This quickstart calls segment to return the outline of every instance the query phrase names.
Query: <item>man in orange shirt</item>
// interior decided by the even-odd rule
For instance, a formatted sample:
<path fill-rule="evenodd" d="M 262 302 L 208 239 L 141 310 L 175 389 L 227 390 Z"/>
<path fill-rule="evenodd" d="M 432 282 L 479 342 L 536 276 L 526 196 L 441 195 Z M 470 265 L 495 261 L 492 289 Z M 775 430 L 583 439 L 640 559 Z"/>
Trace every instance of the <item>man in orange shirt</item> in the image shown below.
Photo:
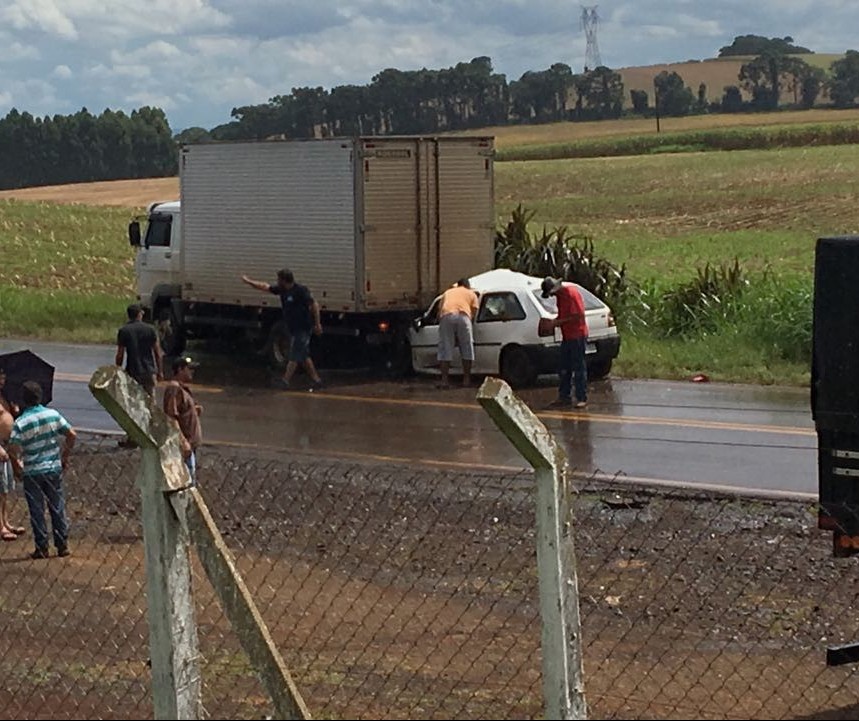
<path fill-rule="evenodd" d="M 561 329 L 562 336 L 559 375 L 559 397 L 551 406 L 558 407 L 569 407 L 573 405 L 572 396 L 572 376 L 575 375 L 576 408 L 585 408 L 587 404 L 587 388 L 586 347 L 588 332 L 583 298 L 577 288 L 570 284 L 565 285 L 561 281 L 547 276 L 541 284 L 542 297 L 556 296 L 558 314 L 553 324 Z"/>
<path fill-rule="evenodd" d="M 445 388 L 449 387 L 449 371 L 455 347 L 459 347 L 463 370 L 463 386 L 470 385 L 471 370 L 474 358 L 474 349 L 472 323 L 478 307 L 478 296 L 470 287 L 468 279 L 462 278 L 442 295 L 439 313 L 439 333 L 438 356 L 442 379 L 441 386 Z"/>

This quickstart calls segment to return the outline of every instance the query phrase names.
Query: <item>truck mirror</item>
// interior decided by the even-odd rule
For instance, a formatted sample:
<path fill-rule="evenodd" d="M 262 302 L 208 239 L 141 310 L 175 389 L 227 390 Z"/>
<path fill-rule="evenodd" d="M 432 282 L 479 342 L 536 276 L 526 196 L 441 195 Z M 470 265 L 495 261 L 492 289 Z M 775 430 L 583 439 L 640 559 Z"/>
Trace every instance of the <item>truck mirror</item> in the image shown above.
<path fill-rule="evenodd" d="M 135 220 L 130 223 L 128 227 L 128 232 L 130 245 L 134 247 L 139 247 L 141 244 L 140 222 Z"/>

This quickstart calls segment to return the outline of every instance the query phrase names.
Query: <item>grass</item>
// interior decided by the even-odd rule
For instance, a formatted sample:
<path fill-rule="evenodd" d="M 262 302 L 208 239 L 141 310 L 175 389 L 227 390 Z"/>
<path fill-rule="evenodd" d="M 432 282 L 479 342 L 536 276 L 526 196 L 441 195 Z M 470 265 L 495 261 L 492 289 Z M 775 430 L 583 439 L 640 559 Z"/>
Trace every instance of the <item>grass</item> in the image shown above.
<path fill-rule="evenodd" d="M 117 328 L 124 322 L 128 298 L 105 294 L 81 294 L 73 290 L 53 290 L 33 288 L 14 288 L 0 285 L 0 336 L 31 337 L 49 340 L 85 343 L 109 343 L 115 341 Z"/>
<path fill-rule="evenodd" d="M 723 332 L 695 339 L 662 339 L 649 334 L 623 335 L 621 352 L 613 367 L 613 375 L 625 377 L 687 380 L 699 373 L 705 373 L 711 381 L 718 382 L 804 386 L 809 384 L 809 372 L 806 365 L 771 357 L 764 348 L 737 334 Z"/>
<path fill-rule="evenodd" d="M 133 256 L 124 236 L 124 228 L 130 215 L 129 210 L 8 201 L 0 202 L 0 333 L 9 336 L 19 336 L 81 342 L 113 342 L 118 324 L 124 319 L 124 308 L 133 296 Z"/>
<path fill-rule="evenodd" d="M 599 253 L 618 265 L 626 263 L 634 279 L 684 279 L 706 262 L 717 263 L 737 257 L 749 270 L 771 269 L 774 273 L 807 274 L 811 272 L 815 239 L 821 235 L 858 232 L 859 222 L 854 201 L 859 185 L 854 169 L 859 163 L 859 145 L 766 151 L 644 156 L 619 158 L 522 162 L 499 164 L 496 176 L 496 209 L 501 223 L 519 203 L 536 210 L 539 222 L 548 226 L 567 225 L 571 230 L 592 236 Z"/>

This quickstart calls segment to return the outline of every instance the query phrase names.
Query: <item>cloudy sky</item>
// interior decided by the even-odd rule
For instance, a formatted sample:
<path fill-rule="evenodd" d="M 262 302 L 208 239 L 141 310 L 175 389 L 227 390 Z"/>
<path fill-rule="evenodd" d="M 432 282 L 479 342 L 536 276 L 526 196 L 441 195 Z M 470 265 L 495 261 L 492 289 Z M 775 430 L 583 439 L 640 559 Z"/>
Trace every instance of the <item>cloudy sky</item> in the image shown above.
<path fill-rule="evenodd" d="M 263 102 L 300 85 L 366 84 L 381 68 L 440 68 L 483 55 L 491 56 L 495 69 L 513 80 L 529 69 L 542 69 L 560 60 L 581 71 L 586 45 L 580 22 L 581 4 L 561 0 L 0 0 L 0 115 L 14 107 L 37 115 L 73 113 L 85 106 L 95 114 L 107 108 L 129 110 L 147 104 L 165 109 L 174 132 L 196 124 L 208 128 L 229 121 L 232 107 Z M 859 0 L 600 0 L 598 37 L 603 63 L 614 68 L 712 57 L 737 35 L 793 36 L 796 43 L 820 52 L 839 52 L 859 46 Z"/>

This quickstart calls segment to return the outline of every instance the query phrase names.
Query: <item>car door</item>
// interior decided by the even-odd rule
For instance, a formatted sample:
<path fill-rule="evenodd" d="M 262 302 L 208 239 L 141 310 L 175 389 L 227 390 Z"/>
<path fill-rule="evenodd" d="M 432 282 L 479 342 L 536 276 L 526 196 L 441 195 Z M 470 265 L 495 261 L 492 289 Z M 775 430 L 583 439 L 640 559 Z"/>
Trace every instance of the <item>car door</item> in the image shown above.
<path fill-rule="evenodd" d="M 416 371 L 438 368 L 439 364 L 437 357 L 439 336 L 439 318 L 438 314 L 441 301 L 440 296 L 433 303 L 427 311 L 417 322 L 417 328 L 413 329 L 410 335 L 413 367 Z M 456 355 L 452 366 L 458 366 L 459 359 Z"/>
<path fill-rule="evenodd" d="M 474 328 L 475 352 L 475 361 L 473 371 L 477 374 L 497 374 L 500 368 L 500 355 L 504 346 L 512 342 L 516 342 L 522 331 L 522 324 L 526 319 L 526 312 L 516 293 L 511 291 L 495 291 L 482 294 Z"/>

